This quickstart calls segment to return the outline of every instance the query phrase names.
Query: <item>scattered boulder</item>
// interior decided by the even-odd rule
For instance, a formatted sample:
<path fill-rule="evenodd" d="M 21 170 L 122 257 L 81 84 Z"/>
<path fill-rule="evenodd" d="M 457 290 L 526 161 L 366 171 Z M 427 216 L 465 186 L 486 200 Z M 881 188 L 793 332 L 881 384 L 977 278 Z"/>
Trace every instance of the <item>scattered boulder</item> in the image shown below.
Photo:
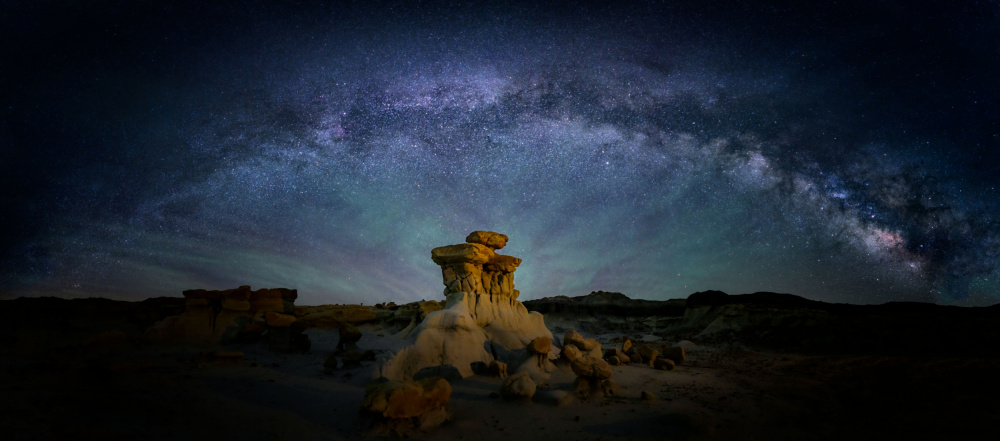
<path fill-rule="evenodd" d="M 605 359 L 610 362 L 610 358 L 614 357 L 618 359 L 619 364 L 626 364 L 631 362 L 630 356 L 625 355 L 622 351 L 618 349 L 612 348 L 605 351 Z"/>
<path fill-rule="evenodd" d="M 564 344 L 562 351 L 562 357 L 568 361 L 571 362 L 578 358 L 582 356 L 581 352 L 575 345 L 571 344 Z"/>
<path fill-rule="evenodd" d="M 616 382 L 612 379 L 608 378 L 601 381 L 600 386 L 601 391 L 604 396 L 612 396 L 617 395 L 618 386 Z"/>
<path fill-rule="evenodd" d="M 529 399 L 536 393 L 536 384 L 531 378 L 528 372 L 522 372 L 508 376 L 503 382 L 500 391 L 501 396 L 506 400 L 525 399 Z"/>
<path fill-rule="evenodd" d="M 629 356 L 632 363 L 641 364 L 645 361 L 643 357 L 639 354 L 637 353 L 633 353 L 633 354 Z"/>
<path fill-rule="evenodd" d="M 508 369 L 507 364 L 496 360 L 490 362 L 487 368 L 488 375 L 495 376 L 501 378 L 506 378 L 508 373 Z"/>
<path fill-rule="evenodd" d="M 443 378 L 430 377 L 417 381 L 407 381 L 403 382 L 389 381 L 372 384 L 367 389 L 361 411 L 371 430 L 378 434 L 388 434 L 405 435 L 415 430 L 424 430 L 435 427 L 446 421 L 451 416 L 446 408 L 452 391 L 450 384 Z"/>
<path fill-rule="evenodd" d="M 611 356 L 606 359 L 609 365 L 614 366 L 619 366 L 622 364 L 621 361 L 618 356 Z"/>
<path fill-rule="evenodd" d="M 563 340 L 564 344 L 572 344 L 584 352 L 588 352 L 590 351 L 599 345 L 595 339 L 585 339 L 575 330 L 571 329 L 566 332 Z"/>
<path fill-rule="evenodd" d="M 580 357 L 571 362 L 571 368 L 576 375 L 580 377 L 592 380 L 601 380 L 611 378 L 613 372 L 610 365 L 602 359 L 590 357 Z"/>
<path fill-rule="evenodd" d="M 630 339 L 626 338 L 622 343 L 621 351 L 627 355 L 633 346 L 633 344 Z"/>
<path fill-rule="evenodd" d="M 652 402 L 657 400 L 657 398 L 653 393 L 646 391 L 642 391 L 640 395 L 640 399 L 645 402 Z"/>
<path fill-rule="evenodd" d="M 657 350 L 648 345 L 643 345 L 638 348 L 637 352 L 642 358 L 643 362 L 651 364 L 657 358 L 658 354 Z"/>
<path fill-rule="evenodd" d="M 658 358 L 654 360 L 653 365 L 654 368 L 660 370 L 673 370 L 675 366 L 674 360 L 667 358 Z"/>
<path fill-rule="evenodd" d="M 535 354 L 543 355 L 548 354 L 552 347 L 552 338 L 545 336 L 541 336 L 531 341 L 527 346 L 528 351 Z"/>
<path fill-rule="evenodd" d="M 683 364 L 686 357 L 686 352 L 683 347 L 675 346 L 671 346 L 662 348 L 663 352 L 659 357 L 671 359 L 675 364 Z"/>
<path fill-rule="evenodd" d="M 356 343 L 362 338 L 362 332 L 355 326 L 345 322 L 338 330 L 339 338 L 337 346 L 337 350 L 345 350 L 356 349 Z"/>

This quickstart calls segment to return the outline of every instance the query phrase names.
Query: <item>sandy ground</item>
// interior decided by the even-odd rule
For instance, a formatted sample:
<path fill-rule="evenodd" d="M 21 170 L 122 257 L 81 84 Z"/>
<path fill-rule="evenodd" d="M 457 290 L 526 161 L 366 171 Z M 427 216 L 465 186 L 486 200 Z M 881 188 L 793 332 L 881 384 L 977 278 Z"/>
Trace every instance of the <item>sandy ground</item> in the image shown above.
<path fill-rule="evenodd" d="M 537 439 L 606 440 L 661 439 L 665 440 L 900 439 L 986 439 L 974 436 L 981 427 L 996 433 L 1000 417 L 997 401 L 999 362 L 988 359 L 910 358 L 810 355 L 751 350 L 735 345 L 702 346 L 691 344 L 688 361 L 669 372 L 638 365 L 614 367 L 618 394 L 559 405 L 551 396 L 572 389 L 573 373 L 563 364 L 533 402 L 505 402 L 490 395 L 498 390 L 501 379 L 477 376 L 454 382 L 451 401 L 452 421 L 433 431 L 412 435 L 414 439 L 487 441 Z M 199 348 L 142 348 L 83 361 L 56 358 L 0 361 L 0 427 L 5 439 L 184 439 L 300 440 L 366 439 L 356 418 L 374 363 L 323 374 L 323 358 L 336 347 L 337 331 L 309 330 L 313 350 L 306 354 L 275 354 L 263 344 L 231 345 L 225 349 L 245 352 L 242 365 L 219 365 L 197 359 Z M 358 346 L 381 353 L 400 347 L 402 341 L 368 325 Z M 619 333 L 584 334 L 599 339 L 608 349 Z M 655 394 L 653 402 L 639 400 L 642 390 Z"/>

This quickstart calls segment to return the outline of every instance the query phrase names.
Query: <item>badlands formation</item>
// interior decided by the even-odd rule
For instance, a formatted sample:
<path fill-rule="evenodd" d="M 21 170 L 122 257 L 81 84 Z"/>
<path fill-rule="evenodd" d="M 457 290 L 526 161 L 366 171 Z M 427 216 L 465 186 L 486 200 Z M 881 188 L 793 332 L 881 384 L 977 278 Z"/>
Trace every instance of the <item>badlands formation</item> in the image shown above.
<path fill-rule="evenodd" d="M 731 295 L 711 290 L 668 301 L 635 300 L 619 293 L 598 291 L 585 296 L 540 298 L 521 303 L 513 278 L 522 260 L 499 253 L 508 241 L 503 234 L 476 231 L 464 243 L 432 249 L 430 258 L 441 267 L 445 295 L 404 305 L 297 305 L 295 289 L 188 290 L 183 297 L 124 302 L 101 299 L 24 298 L 0 302 L 0 432 L 5 440 L 65 439 L 148 439 L 345 440 L 397 438 L 447 440 L 571 439 L 575 440 L 976 439 L 995 429 L 1000 409 L 996 372 L 1000 371 L 1000 307 L 962 308 L 924 304 L 846 305 L 822 303 L 787 294 L 763 293 Z"/>

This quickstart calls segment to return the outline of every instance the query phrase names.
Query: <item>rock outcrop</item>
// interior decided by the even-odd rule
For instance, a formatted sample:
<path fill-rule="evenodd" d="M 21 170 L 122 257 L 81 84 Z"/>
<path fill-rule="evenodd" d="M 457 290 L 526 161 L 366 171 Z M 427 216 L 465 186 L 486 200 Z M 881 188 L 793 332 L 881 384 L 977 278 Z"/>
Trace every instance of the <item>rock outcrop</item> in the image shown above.
<path fill-rule="evenodd" d="M 236 289 L 222 290 L 189 290 L 182 292 L 186 302 L 184 312 L 175 316 L 168 317 L 149 328 L 144 334 L 144 338 L 151 343 L 162 344 L 210 344 L 225 343 L 238 337 L 247 325 L 254 324 L 258 326 L 266 325 L 275 329 L 291 327 L 296 319 L 291 315 L 294 310 L 294 302 L 297 297 L 297 290 L 281 288 L 251 290 L 251 286 L 242 286 Z"/>
<path fill-rule="evenodd" d="M 391 381 L 371 384 L 367 389 L 362 407 L 362 419 L 374 435 L 405 435 L 415 430 L 423 430 L 435 427 L 451 418 L 446 406 L 453 390 L 447 380 L 437 377 L 431 377 L 416 381 L 399 382 Z"/>
<path fill-rule="evenodd" d="M 439 365 L 452 365 L 465 377 L 473 375 L 472 365 L 480 363 L 486 365 L 495 360 L 511 363 L 521 363 L 525 361 L 526 346 L 539 337 L 552 338 L 540 313 L 530 313 L 517 299 L 520 293 L 514 286 L 513 273 L 521 263 L 521 259 L 496 253 L 507 243 L 507 237 L 498 233 L 478 231 L 468 235 L 466 243 L 435 248 L 431 253 L 432 260 L 442 267 L 442 272 L 446 301 L 443 309 L 429 313 L 419 325 L 410 332 L 410 344 L 381 361 L 375 376 L 397 381 L 407 380 L 423 368 Z"/>

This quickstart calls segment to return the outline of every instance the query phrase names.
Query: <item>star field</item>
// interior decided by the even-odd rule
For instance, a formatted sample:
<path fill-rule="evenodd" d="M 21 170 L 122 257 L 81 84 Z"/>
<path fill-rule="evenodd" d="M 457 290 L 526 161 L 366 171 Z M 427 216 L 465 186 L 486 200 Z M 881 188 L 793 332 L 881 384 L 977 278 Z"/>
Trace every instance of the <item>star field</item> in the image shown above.
<path fill-rule="evenodd" d="M 84 10 L 22 5 L 5 7 L 6 57 L 2 142 L 4 230 L 0 296 L 102 296 L 125 299 L 179 295 L 184 288 L 297 287 L 303 304 L 401 302 L 441 297 L 440 269 L 430 261 L 430 248 L 459 242 L 474 229 L 494 230 L 511 237 L 503 252 L 525 259 L 515 280 L 524 299 L 617 290 L 634 298 L 667 299 L 703 290 L 788 292 L 819 300 L 854 303 L 917 301 L 988 306 L 1000 299 L 1000 231 L 997 226 L 1000 141 L 997 128 L 1000 10 L 995 2 L 960 2 L 958 6 L 894 4 L 707 6 L 684 2 L 644 2 L 615 6 L 424 6 L 400 3 L 192 6 L 95 2 Z"/>

